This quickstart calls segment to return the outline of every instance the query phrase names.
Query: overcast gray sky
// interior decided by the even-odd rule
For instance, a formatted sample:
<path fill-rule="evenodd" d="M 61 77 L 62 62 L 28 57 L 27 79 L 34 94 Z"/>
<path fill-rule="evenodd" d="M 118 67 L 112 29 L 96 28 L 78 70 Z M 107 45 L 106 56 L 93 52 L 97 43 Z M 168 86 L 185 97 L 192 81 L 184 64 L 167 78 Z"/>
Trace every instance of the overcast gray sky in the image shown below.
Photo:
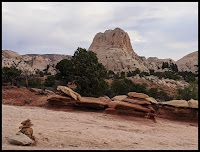
<path fill-rule="evenodd" d="M 109 29 L 115 29 L 117 26 L 127 32 L 131 40 L 131 43 L 134 50 L 139 56 L 165 58 L 171 58 L 176 61 L 187 54 L 198 50 L 198 2 L 126 2 L 45 2 L 2 2 L 2 49 L 8 49 L 19 53 L 20 54 L 60 54 L 73 55 L 75 50 L 79 47 L 88 49 L 91 44 L 94 37 L 98 32 L 103 32 Z"/>

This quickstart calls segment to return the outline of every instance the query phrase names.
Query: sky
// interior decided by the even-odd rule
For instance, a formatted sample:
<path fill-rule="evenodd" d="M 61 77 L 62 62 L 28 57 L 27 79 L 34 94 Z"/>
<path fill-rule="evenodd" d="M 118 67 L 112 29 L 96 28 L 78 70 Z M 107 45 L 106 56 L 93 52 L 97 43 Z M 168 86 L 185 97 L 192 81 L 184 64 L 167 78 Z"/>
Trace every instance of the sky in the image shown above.
<path fill-rule="evenodd" d="M 2 50 L 6 49 L 14 51 L 22 55 L 25 54 L 60 54 L 73 55 L 78 47 L 84 48 L 88 50 L 92 42 L 95 35 L 100 32 L 104 32 L 109 29 L 121 28 L 129 35 L 133 49 L 139 56 L 152 57 L 157 57 L 161 59 L 170 58 L 176 61 L 177 60 L 190 53 L 198 50 L 198 2 L 2 2 Z"/>

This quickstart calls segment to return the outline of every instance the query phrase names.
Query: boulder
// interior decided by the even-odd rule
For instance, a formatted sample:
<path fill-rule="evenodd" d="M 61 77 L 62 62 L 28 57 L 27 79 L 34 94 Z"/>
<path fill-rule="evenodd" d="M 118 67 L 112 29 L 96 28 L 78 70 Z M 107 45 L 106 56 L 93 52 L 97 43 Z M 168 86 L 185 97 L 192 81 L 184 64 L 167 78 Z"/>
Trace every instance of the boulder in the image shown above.
<path fill-rule="evenodd" d="M 74 105 L 75 104 L 75 100 L 69 97 L 58 95 L 54 95 L 47 98 L 49 99 L 47 99 L 48 103 L 50 103 L 52 105 Z"/>
<path fill-rule="evenodd" d="M 99 97 L 99 99 L 103 99 L 100 101 L 107 103 L 111 102 L 112 100 L 107 96 L 103 96 L 105 97 Z"/>
<path fill-rule="evenodd" d="M 198 100 L 190 99 L 188 102 L 189 107 L 192 108 L 198 108 Z"/>
<path fill-rule="evenodd" d="M 33 140 L 32 140 L 27 136 L 25 134 L 21 133 L 22 134 L 12 136 L 9 140 L 9 143 L 15 145 L 31 145 L 33 142 Z"/>
<path fill-rule="evenodd" d="M 137 104 L 146 104 L 150 105 L 151 104 L 150 101 L 144 100 L 146 99 L 140 100 L 128 98 L 126 98 L 121 101 Z"/>
<path fill-rule="evenodd" d="M 58 86 L 57 89 L 58 91 L 62 91 L 62 92 L 76 100 L 78 100 L 81 96 L 81 95 L 75 92 L 71 89 L 67 87 L 63 86 Z"/>
<path fill-rule="evenodd" d="M 145 99 L 151 102 L 151 103 L 158 104 L 158 102 L 152 97 L 150 97 L 148 98 Z"/>
<path fill-rule="evenodd" d="M 36 92 L 40 94 L 42 93 L 47 94 L 56 94 L 54 92 L 46 89 L 45 89 L 44 93 L 42 89 L 34 88 L 33 88 L 28 89 L 32 92 Z"/>
<path fill-rule="evenodd" d="M 149 98 L 149 96 L 145 94 L 141 93 L 134 92 L 130 92 L 129 91 L 128 96 L 132 97 L 143 98 Z"/>
<path fill-rule="evenodd" d="M 45 93 L 51 94 L 55 94 L 53 91 L 45 89 Z"/>
<path fill-rule="evenodd" d="M 109 102 L 108 105 L 109 108 L 115 108 L 115 106 L 119 103 L 121 102 L 119 101 L 111 101 L 113 102 Z"/>
<path fill-rule="evenodd" d="M 159 104 L 166 105 L 168 105 L 176 107 L 189 107 L 188 102 L 185 100 L 170 100 L 172 101 L 160 102 L 159 103 Z"/>
<path fill-rule="evenodd" d="M 32 92 L 37 92 L 38 93 L 42 91 L 42 89 L 32 88 L 28 89 Z"/>
<path fill-rule="evenodd" d="M 124 102 L 120 101 L 115 105 L 115 109 L 128 110 L 134 110 L 150 113 L 151 111 L 151 110 L 147 108 L 141 106 L 141 105 Z"/>
<path fill-rule="evenodd" d="M 128 96 L 126 95 L 120 95 L 113 97 L 112 100 L 114 101 L 118 100 L 116 101 L 120 101 L 126 98 Z"/>
<path fill-rule="evenodd" d="M 100 98 L 86 97 L 80 97 L 79 100 L 78 99 L 75 103 L 75 106 L 88 108 L 99 109 L 105 109 L 110 101 L 110 100 L 104 98 Z"/>

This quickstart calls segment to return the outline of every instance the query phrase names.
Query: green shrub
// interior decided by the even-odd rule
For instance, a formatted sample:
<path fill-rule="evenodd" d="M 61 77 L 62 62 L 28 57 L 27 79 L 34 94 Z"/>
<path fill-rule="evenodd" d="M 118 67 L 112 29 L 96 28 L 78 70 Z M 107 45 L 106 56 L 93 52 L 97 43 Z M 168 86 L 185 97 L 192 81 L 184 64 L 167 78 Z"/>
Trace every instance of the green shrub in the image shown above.
<path fill-rule="evenodd" d="M 121 73 L 121 78 L 124 79 L 125 77 L 125 72 L 123 70 Z"/>
<path fill-rule="evenodd" d="M 140 83 L 136 84 L 131 81 L 132 80 L 125 79 L 121 80 L 117 79 L 118 80 L 113 80 L 112 84 L 111 82 L 110 90 L 108 91 L 112 92 L 112 94 L 113 96 L 118 95 L 125 95 L 129 92 L 135 92 L 142 93 L 146 93 L 146 85 L 144 84 L 138 84 Z"/>
<path fill-rule="evenodd" d="M 150 97 L 157 98 L 158 96 L 158 88 L 150 88 L 147 92 L 147 93 Z"/>
<path fill-rule="evenodd" d="M 107 76 L 107 72 L 105 68 L 102 64 L 98 62 L 98 58 L 96 57 L 96 53 L 95 53 L 91 51 L 86 51 L 86 49 L 78 48 L 73 55 L 71 60 L 64 59 L 57 64 L 55 68 L 59 70 L 59 75 L 57 75 L 57 79 L 58 78 L 64 79 L 67 82 L 74 82 L 77 87 L 75 91 L 79 93 L 83 96 L 98 97 L 104 95 L 108 87 L 108 83 L 104 80 Z"/>
<path fill-rule="evenodd" d="M 177 92 L 176 99 L 188 100 L 193 99 L 198 100 L 198 83 L 194 82 L 191 82 L 188 87 L 186 87 L 183 89 L 178 89 Z"/>
<path fill-rule="evenodd" d="M 53 87 L 51 86 L 55 85 L 55 76 L 48 76 L 46 80 L 45 81 L 44 85 L 47 87 Z"/>
<path fill-rule="evenodd" d="M 42 82 L 41 84 L 41 79 L 35 76 L 32 76 L 28 77 L 28 86 L 32 88 L 42 88 L 43 86 Z"/>
<path fill-rule="evenodd" d="M 167 101 L 174 99 L 168 95 L 164 90 L 158 91 L 158 88 L 152 88 L 148 90 L 147 93 L 150 97 L 152 97 L 156 99 Z"/>
<path fill-rule="evenodd" d="M 113 82 L 111 84 L 111 90 L 113 91 L 115 95 L 124 95 L 128 93 L 130 89 L 130 86 L 122 80 L 113 80 Z"/>
<path fill-rule="evenodd" d="M 17 69 L 14 67 L 9 67 L 11 68 L 7 67 L 3 67 L 5 68 L 2 68 L 2 82 L 5 84 L 9 84 L 17 86 L 19 86 L 21 82 L 23 79 L 22 74 L 21 76 L 22 72 L 22 71 Z"/>

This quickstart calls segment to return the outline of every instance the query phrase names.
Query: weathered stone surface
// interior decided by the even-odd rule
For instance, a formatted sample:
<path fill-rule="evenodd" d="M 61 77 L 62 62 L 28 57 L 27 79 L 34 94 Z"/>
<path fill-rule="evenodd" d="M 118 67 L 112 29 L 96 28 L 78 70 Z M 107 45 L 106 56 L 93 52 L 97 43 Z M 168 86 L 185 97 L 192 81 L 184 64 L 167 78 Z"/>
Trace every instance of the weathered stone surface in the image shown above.
<path fill-rule="evenodd" d="M 198 72 L 198 66 L 197 68 L 198 62 L 198 51 L 194 51 L 196 52 L 193 52 L 183 57 L 176 62 L 177 66 L 178 66 L 178 70 L 181 71 L 186 71 L 196 73 Z"/>
<path fill-rule="evenodd" d="M 112 100 L 114 101 L 118 100 L 116 101 L 120 101 L 126 98 L 128 96 L 126 95 L 120 95 L 113 97 Z"/>
<path fill-rule="evenodd" d="M 118 114 L 125 115 L 129 115 L 139 117 L 145 117 L 149 114 L 144 112 L 139 111 L 127 110 L 117 109 L 116 112 Z"/>
<path fill-rule="evenodd" d="M 134 51 L 131 45 L 129 36 L 126 32 L 119 28 L 115 28 L 114 30 L 107 30 L 103 33 L 97 33 L 94 38 L 92 43 L 88 50 L 96 53 L 99 61 L 100 62 L 105 66 L 107 70 L 111 70 L 117 72 L 124 71 L 126 72 L 136 70 L 136 68 L 140 69 L 142 71 L 148 71 L 148 69 L 143 65 L 143 61 L 141 59 Z"/>
<path fill-rule="evenodd" d="M 169 58 L 170 59 L 160 59 L 156 57 L 149 57 L 145 62 L 146 67 L 148 67 L 148 69 L 151 69 L 155 71 L 156 72 L 160 72 L 169 71 L 169 69 L 165 68 L 166 69 L 162 69 L 162 66 L 163 62 L 167 62 L 170 66 L 171 63 L 175 64 L 177 63 L 173 60 Z"/>
<path fill-rule="evenodd" d="M 47 102 L 48 100 L 48 104 L 49 103 L 52 105 L 74 105 L 75 104 L 75 100 L 72 100 L 72 98 L 64 96 L 59 95 L 56 95 L 48 97 Z"/>
<path fill-rule="evenodd" d="M 150 105 L 151 104 L 150 101 L 148 101 L 144 99 L 145 100 L 140 100 L 128 98 L 123 99 L 122 101 L 136 104 L 149 104 Z"/>
<path fill-rule="evenodd" d="M 99 97 L 99 99 L 102 99 L 102 102 L 108 103 L 112 101 L 108 96 L 103 96 L 105 97 Z"/>
<path fill-rule="evenodd" d="M 151 102 L 151 103 L 158 104 L 158 102 L 152 97 L 148 97 L 150 98 L 144 98 L 147 100 Z"/>
<path fill-rule="evenodd" d="M 28 89 L 32 92 L 42 93 L 42 92 L 44 93 L 49 94 L 56 94 L 54 92 L 46 89 L 45 90 L 44 92 L 43 91 L 43 90 L 42 89 L 34 88 L 33 88 Z"/>
<path fill-rule="evenodd" d="M 63 86 L 58 86 L 57 89 L 58 91 L 62 91 L 62 92 L 76 100 L 80 99 L 81 95 L 77 93 L 71 89 L 67 87 Z"/>
<path fill-rule="evenodd" d="M 128 103 L 126 102 L 124 102 L 120 101 L 116 104 L 115 109 L 128 110 L 135 110 L 139 111 L 146 112 L 150 113 L 152 111 L 150 109 L 140 106 L 142 105 Z"/>
<path fill-rule="evenodd" d="M 53 91 L 45 89 L 45 93 L 51 94 L 55 94 Z"/>
<path fill-rule="evenodd" d="M 10 50 L 2 50 L 2 67 L 11 67 L 11 66 L 15 67 L 20 70 L 28 74 L 35 74 L 37 70 L 44 71 L 42 70 L 47 69 L 47 65 L 49 67 L 47 71 L 48 72 L 52 74 L 55 74 L 56 72 L 55 67 L 57 63 L 63 59 L 71 59 L 71 56 L 66 55 L 52 54 L 43 54 L 45 55 L 37 54 L 33 54 L 21 55 L 17 53 Z"/>
<path fill-rule="evenodd" d="M 130 92 L 129 91 L 128 96 L 132 97 L 141 98 L 149 98 L 149 96 L 145 94 L 141 93 L 134 92 Z"/>
<path fill-rule="evenodd" d="M 159 107 L 157 112 L 157 116 L 160 117 L 161 117 L 169 119 L 182 120 L 187 121 L 185 120 L 194 121 L 192 120 L 198 121 L 198 109 L 196 108 L 192 108 L 178 107 L 170 106 L 163 104 L 159 104 Z"/>
<path fill-rule="evenodd" d="M 24 134 L 22 133 L 18 134 L 20 135 L 16 135 L 12 136 L 9 140 L 9 143 L 15 145 L 29 145 L 33 143 L 33 140 L 32 140 Z"/>
<path fill-rule="evenodd" d="M 78 99 L 80 100 L 77 102 L 81 101 L 79 102 L 83 102 L 87 103 L 85 102 L 90 103 L 98 103 L 104 105 L 106 105 L 111 101 L 104 98 L 100 98 L 86 97 L 82 97 Z"/>
<path fill-rule="evenodd" d="M 159 104 L 168 105 L 176 107 L 189 107 L 188 102 L 185 100 L 170 100 L 172 101 L 160 102 L 159 103 Z"/>
<path fill-rule="evenodd" d="M 149 76 L 144 76 L 145 79 L 149 81 L 157 84 L 161 84 L 169 87 L 176 88 L 176 89 L 180 88 L 184 89 L 183 88 L 188 86 L 190 84 L 183 80 L 176 80 L 176 81 L 172 79 L 163 79 L 165 78 L 160 79 L 156 76 L 151 75 Z M 136 76 L 135 76 L 131 78 L 132 77 L 127 78 L 131 80 L 134 79 L 141 79 L 140 77 Z"/>
<path fill-rule="evenodd" d="M 108 105 L 109 108 L 115 108 L 115 106 L 119 103 L 121 102 L 116 100 L 115 101 L 109 102 Z"/>
<path fill-rule="evenodd" d="M 106 108 L 104 112 L 108 114 L 117 114 L 117 110 L 114 108 Z"/>
<path fill-rule="evenodd" d="M 189 107 L 192 108 L 198 108 L 198 100 L 190 99 L 188 102 Z"/>
<path fill-rule="evenodd" d="M 105 109 L 108 104 L 110 101 L 104 98 L 100 98 L 84 97 L 80 97 L 79 100 L 78 99 L 75 103 L 75 107 L 76 106 L 88 108 L 99 109 Z"/>

